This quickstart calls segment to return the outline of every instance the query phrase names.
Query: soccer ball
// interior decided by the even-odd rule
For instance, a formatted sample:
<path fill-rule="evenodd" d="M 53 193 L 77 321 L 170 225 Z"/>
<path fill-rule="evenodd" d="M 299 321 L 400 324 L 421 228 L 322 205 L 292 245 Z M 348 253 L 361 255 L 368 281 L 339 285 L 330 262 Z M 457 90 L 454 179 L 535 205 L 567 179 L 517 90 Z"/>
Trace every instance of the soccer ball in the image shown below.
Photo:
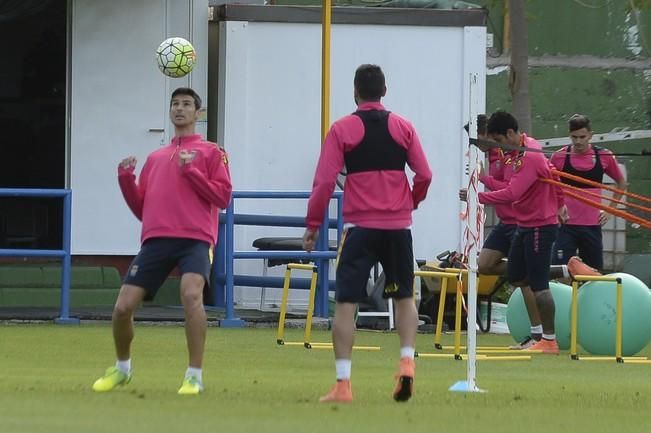
<path fill-rule="evenodd" d="M 156 57 L 159 69 L 164 74 L 170 77 L 179 78 L 184 76 L 191 72 L 196 62 L 196 54 L 194 49 L 190 42 L 180 37 L 173 37 L 167 39 L 160 44 L 156 51 Z"/>

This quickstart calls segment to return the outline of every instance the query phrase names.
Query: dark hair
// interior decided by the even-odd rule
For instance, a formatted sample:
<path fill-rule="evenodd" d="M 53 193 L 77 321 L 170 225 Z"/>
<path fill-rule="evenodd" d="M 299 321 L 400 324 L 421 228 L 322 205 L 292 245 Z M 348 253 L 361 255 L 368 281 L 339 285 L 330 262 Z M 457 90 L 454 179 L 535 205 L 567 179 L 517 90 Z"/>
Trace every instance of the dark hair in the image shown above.
<path fill-rule="evenodd" d="M 477 117 L 476 124 L 477 134 L 480 135 L 486 135 L 486 130 L 487 116 L 484 114 L 478 114 Z M 464 128 L 467 133 L 469 133 L 469 123 L 466 123 L 463 128 Z"/>
<path fill-rule="evenodd" d="M 376 65 L 368 64 L 363 64 L 357 68 L 354 79 L 354 86 L 360 98 L 367 101 L 379 101 L 384 94 L 385 90 L 385 77 L 380 67 Z"/>
<path fill-rule="evenodd" d="M 503 110 L 500 110 L 493 113 L 490 117 L 487 122 L 487 134 L 493 134 L 506 135 L 508 129 L 512 129 L 514 132 L 518 132 L 518 125 L 517 121 L 513 115 Z"/>
<path fill-rule="evenodd" d="M 487 133 L 487 116 L 484 114 L 479 114 L 477 117 L 477 134 L 480 135 L 486 135 Z"/>
<path fill-rule="evenodd" d="M 590 119 L 586 116 L 581 114 L 575 114 L 571 116 L 568 122 L 570 132 L 585 128 L 591 132 L 591 123 Z"/>
<path fill-rule="evenodd" d="M 202 102 L 199 96 L 193 89 L 184 87 L 180 87 L 173 91 L 170 101 L 170 107 L 171 105 L 171 100 L 175 97 L 180 95 L 184 95 L 191 96 L 194 100 L 195 107 L 198 111 L 201 107 Z"/>

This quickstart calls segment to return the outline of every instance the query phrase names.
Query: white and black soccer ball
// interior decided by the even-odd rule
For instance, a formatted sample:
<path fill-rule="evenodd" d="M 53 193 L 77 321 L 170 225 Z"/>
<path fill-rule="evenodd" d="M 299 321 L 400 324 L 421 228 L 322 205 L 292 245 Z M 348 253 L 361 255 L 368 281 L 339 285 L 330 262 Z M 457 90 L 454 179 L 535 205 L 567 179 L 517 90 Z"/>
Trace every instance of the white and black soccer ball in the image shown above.
<path fill-rule="evenodd" d="M 156 50 L 156 58 L 158 66 L 161 72 L 166 75 L 173 78 L 179 78 L 184 76 L 191 72 L 196 63 L 196 54 L 194 48 L 190 42 L 180 37 L 172 37 L 163 41 Z"/>

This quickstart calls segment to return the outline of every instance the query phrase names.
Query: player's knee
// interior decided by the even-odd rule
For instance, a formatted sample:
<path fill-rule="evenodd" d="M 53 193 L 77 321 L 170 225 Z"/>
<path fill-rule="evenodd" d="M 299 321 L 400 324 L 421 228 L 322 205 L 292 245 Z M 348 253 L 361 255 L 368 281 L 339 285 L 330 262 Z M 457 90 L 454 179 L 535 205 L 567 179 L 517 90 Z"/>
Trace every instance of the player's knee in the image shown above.
<path fill-rule="evenodd" d="M 113 315 L 113 319 L 130 319 L 136 307 L 125 301 L 118 300 L 114 306 Z"/>
<path fill-rule="evenodd" d="M 489 275 L 491 274 L 493 269 L 492 268 L 488 263 L 484 263 L 480 262 L 478 264 L 478 271 L 480 274 Z"/>
<path fill-rule="evenodd" d="M 202 300 L 203 296 L 202 288 L 198 288 L 198 287 L 187 288 L 181 292 L 181 297 L 182 305 L 187 307 L 191 307 L 202 304 Z"/>
<path fill-rule="evenodd" d="M 478 263 L 478 273 L 486 275 L 497 275 L 502 273 L 504 271 L 499 266 L 501 261 L 484 260 L 480 260 Z"/>
<path fill-rule="evenodd" d="M 480 254 L 477 261 L 478 271 L 480 274 L 491 275 L 500 273 L 498 269 L 498 266 L 501 261 L 501 257 L 496 257 L 492 254 Z"/>

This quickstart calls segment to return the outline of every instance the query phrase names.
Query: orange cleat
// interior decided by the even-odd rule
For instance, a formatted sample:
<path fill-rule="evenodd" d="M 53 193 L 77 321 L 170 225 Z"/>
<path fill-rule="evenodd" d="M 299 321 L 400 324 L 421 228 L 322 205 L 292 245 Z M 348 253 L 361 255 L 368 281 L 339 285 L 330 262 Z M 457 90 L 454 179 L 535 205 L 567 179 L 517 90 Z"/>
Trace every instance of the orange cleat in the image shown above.
<path fill-rule="evenodd" d="M 511 350 L 524 350 L 531 349 L 533 345 L 537 344 L 537 340 L 536 340 L 530 336 L 528 336 L 521 342 L 515 345 L 509 346 L 510 351 Z"/>
<path fill-rule="evenodd" d="M 567 267 L 568 271 L 572 277 L 580 275 L 581 276 L 599 276 L 603 275 L 600 272 L 584 263 L 578 256 L 573 256 L 568 260 Z"/>
<path fill-rule="evenodd" d="M 351 383 L 350 380 L 338 380 L 329 392 L 320 398 L 320 403 L 351 403 L 353 399 Z"/>
<path fill-rule="evenodd" d="M 529 348 L 529 350 L 536 351 L 541 351 L 541 353 L 559 355 L 559 348 L 556 340 L 547 340 L 543 338 L 535 344 Z"/>
<path fill-rule="evenodd" d="M 397 382 L 393 394 L 394 401 L 405 402 L 412 396 L 415 373 L 415 363 L 414 359 L 406 357 L 400 358 L 399 372 L 396 376 Z"/>

